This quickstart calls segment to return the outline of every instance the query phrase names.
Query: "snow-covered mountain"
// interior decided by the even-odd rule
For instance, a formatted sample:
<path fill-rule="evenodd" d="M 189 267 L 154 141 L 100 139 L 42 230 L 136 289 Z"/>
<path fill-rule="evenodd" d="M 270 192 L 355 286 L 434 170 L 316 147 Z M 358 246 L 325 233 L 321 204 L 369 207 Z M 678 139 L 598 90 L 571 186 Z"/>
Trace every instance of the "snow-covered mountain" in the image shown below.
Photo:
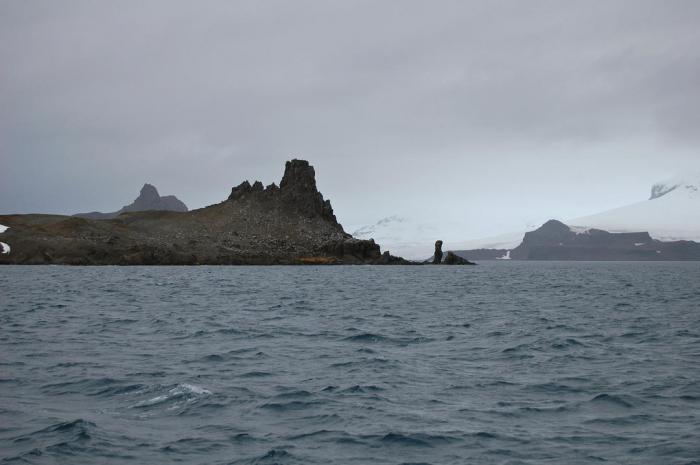
<path fill-rule="evenodd" d="M 650 200 L 644 201 L 592 215 L 566 221 L 568 225 L 584 228 L 592 228 L 601 229 L 612 232 L 629 232 L 648 231 L 653 238 L 665 241 L 678 240 L 692 240 L 700 242 L 700 175 L 679 177 L 652 185 Z"/>
<path fill-rule="evenodd" d="M 652 238 L 664 241 L 689 240 L 700 242 L 700 174 L 677 177 L 654 184 L 651 189 L 651 197 L 647 200 L 595 214 L 564 221 L 573 230 L 580 232 L 590 229 L 600 229 L 611 232 L 649 232 Z M 498 236 L 466 241 L 459 244 L 457 250 L 492 249 L 513 249 L 520 244 L 526 231 L 521 231 Z"/>

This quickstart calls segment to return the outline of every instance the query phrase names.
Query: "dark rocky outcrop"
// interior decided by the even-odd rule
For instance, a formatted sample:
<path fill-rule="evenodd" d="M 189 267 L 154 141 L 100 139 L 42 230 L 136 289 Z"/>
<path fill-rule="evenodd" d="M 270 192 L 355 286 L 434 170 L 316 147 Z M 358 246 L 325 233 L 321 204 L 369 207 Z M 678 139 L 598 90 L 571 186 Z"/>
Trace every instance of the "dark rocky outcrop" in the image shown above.
<path fill-rule="evenodd" d="M 104 220 L 51 215 L 14 215 L 0 216 L 0 224 L 11 226 L 3 236 L 3 241 L 12 244 L 12 253 L 0 256 L 0 263 L 30 264 L 121 265 L 172 265 L 217 264 L 223 265 L 318 264 L 406 264 L 411 263 L 382 251 L 373 240 L 358 240 L 346 233 L 337 221 L 330 204 L 316 188 L 314 168 L 304 160 L 288 161 L 280 185 L 244 182 L 235 187 L 226 201 L 208 207 L 187 212 L 165 211 L 122 211 L 117 217 Z M 154 200 L 153 191 L 145 187 L 135 206 L 151 205 L 150 200 Z"/>
<path fill-rule="evenodd" d="M 176 197 L 171 195 L 167 196 L 160 196 L 155 186 L 147 183 L 141 189 L 139 196 L 130 204 L 123 207 L 119 210 L 115 212 L 107 213 L 95 212 L 74 214 L 73 216 L 88 219 L 110 219 L 115 218 L 121 214 L 126 212 L 149 211 L 168 211 L 185 212 L 189 210 L 186 205 Z"/>
<path fill-rule="evenodd" d="M 475 264 L 466 259 L 456 254 L 452 251 L 448 251 L 443 262 L 444 265 L 473 265 Z"/>
<path fill-rule="evenodd" d="M 443 255 L 442 249 L 443 241 L 438 239 L 435 243 L 435 248 L 433 257 L 432 264 L 441 264 Z"/>

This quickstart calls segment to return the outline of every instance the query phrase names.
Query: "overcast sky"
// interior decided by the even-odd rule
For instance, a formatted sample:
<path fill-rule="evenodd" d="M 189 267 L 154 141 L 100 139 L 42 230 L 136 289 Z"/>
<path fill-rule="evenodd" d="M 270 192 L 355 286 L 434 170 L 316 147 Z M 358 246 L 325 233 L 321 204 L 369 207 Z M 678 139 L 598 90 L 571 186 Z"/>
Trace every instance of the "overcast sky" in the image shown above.
<path fill-rule="evenodd" d="M 645 199 L 652 182 L 687 171 L 700 172 L 700 1 L 562 1 L 350 1 L 64 1 L 0 0 L 0 213 L 112 211 L 133 200 L 144 181 L 156 184 L 162 195 L 175 194 L 192 208 L 219 202 L 243 179 L 279 182 L 287 158 L 307 158 L 316 168 L 318 185 L 344 225 L 362 225 L 396 213 L 437 222 L 457 219 L 465 223 L 465 237 L 517 230 L 546 218 L 571 218 Z"/>

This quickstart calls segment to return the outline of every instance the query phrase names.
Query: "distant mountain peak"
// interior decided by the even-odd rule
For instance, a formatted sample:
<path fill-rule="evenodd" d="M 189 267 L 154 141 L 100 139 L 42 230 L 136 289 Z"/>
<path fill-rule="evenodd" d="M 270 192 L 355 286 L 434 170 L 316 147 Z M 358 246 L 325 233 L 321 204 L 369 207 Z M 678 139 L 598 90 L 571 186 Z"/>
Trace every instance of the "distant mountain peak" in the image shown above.
<path fill-rule="evenodd" d="M 681 189 L 692 195 L 700 191 L 700 173 L 693 176 L 679 176 L 660 182 L 656 183 L 652 186 L 650 200 L 656 199 L 668 194 L 678 189 Z"/>
<path fill-rule="evenodd" d="M 121 213 L 153 210 L 187 212 L 188 210 L 187 206 L 175 196 L 170 195 L 161 197 L 156 187 L 149 183 L 145 183 L 141 189 L 137 198 L 130 204 L 123 207 L 119 210 L 115 212 L 105 213 L 96 212 L 84 213 L 80 213 L 73 216 L 89 219 L 109 219 L 117 217 Z"/>
<path fill-rule="evenodd" d="M 174 196 L 169 196 L 161 197 L 156 187 L 146 182 L 141 189 L 138 197 L 130 204 L 125 206 L 116 213 L 154 210 L 179 211 L 181 212 L 188 211 L 186 205 Z"/>
<path fill-rule="evenodd" d="M 156 187 L 149 183 L 145 183 L 141 189 L 138 199 L 142 199 L 148 201 L 159 200 L 160 196 Z"/>
<path fill-rule="evenodd" d="M 356 229 L 352 234 L 354 237 L 358 237 L 369 238 L 379 230 L 382 228 L 390 227 L 394 225 L 402 223 L 406 221 L 406 219 L 400 216 L 396 215 L 392 215 L 383 218 L 379 220 L 375 223 L 370 225 L 365 225 Z"/>

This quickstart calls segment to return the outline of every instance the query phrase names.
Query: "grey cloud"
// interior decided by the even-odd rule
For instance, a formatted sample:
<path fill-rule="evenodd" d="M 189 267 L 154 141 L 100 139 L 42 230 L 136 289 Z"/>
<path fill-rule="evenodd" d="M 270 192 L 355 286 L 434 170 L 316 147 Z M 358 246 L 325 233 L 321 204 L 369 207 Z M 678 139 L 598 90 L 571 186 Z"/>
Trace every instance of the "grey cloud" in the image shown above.
<path fill-rule="evenodd" d="M 316 165 L 321 188 L 346 223 L 369 223 L 402 210 L 459 215 L 497 228 L 520 227 L 516 223 L 543 216 L 573 217 L 644 197 L 648 184 L 675 171 L 699 167 L 698 146 L 700 54 L 697 50 L 700 3 L 693 1 L 589 1 L 292 2 L 161 1 L 93 2 L 0 2 L 0 148 L 3 166 L 0 200 L 1 212 L 110 210 L 127 202 L 145 180 L 197 207 L 223 199 L 229 187 L 245 177 L 278 180 L 284 160 L 294 156 L 310 159 Z"/>

